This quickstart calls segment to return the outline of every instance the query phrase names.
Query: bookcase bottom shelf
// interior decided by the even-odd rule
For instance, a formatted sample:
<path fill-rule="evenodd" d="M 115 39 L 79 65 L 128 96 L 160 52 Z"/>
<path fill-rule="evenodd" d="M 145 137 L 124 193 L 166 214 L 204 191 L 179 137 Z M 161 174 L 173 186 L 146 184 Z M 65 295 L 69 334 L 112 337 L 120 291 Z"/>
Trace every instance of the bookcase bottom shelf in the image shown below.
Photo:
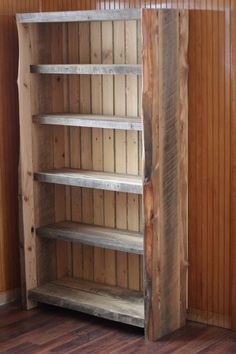
<path fill-rule="evenodd" d="M 142 293 L 125 289 L 96 283 L 84 280 L 66 277 L 60 280 L 57 280 L 47 283 L 29 291 L 29 298 L 34 301 L 44 303 L 74 310 L 99 317 L 144 328 L 144 301 Z"/>

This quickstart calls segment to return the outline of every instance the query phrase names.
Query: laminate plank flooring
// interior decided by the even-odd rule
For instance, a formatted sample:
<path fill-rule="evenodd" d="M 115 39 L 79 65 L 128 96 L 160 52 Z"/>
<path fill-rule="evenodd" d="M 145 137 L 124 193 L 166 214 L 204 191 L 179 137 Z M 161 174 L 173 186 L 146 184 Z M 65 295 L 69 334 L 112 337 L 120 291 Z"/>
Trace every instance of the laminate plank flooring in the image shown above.
<path fill-rule="evenodd" d="M 143 330 L 126 325 L 123 325 L 85 315 L 67 310 L 44 305 L 30 311 L 24 311 L 16 304 L 12 304 L 0 307 L 0 353 L 22 353 L 26 354 L 43 353 L 121 353 L 129 354 L 134 353 L 177 353 L 181 354 L 210 353 L 236 353 L 236 333 L 228 330 L 196 323 L 190 322 L 183 328 L 155 343 L 145 341 L 143 335 Z"/>

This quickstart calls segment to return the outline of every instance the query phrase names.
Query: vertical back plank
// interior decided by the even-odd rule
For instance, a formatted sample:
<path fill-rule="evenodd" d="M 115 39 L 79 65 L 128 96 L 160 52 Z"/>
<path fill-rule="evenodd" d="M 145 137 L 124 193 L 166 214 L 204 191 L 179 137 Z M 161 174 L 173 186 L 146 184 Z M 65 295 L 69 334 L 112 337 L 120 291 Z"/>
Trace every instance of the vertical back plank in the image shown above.
<path fill-rule="evenodd" d="M 70 127 L 70 166 L 73 168 L 81 168 L 81 129 L 78 127 Z M 68 26 L 68 63 L 73 64 L 79 63 L 79 23 L 69 23 Z M 69 108 L 71 113 L 78 113 L 80 108 L 80 77 L 77 75 L 71 75 L 69 78 Z M 77 187 L 71 187 L 71 215 L 72 221 L 77 222 L 82 222 L 82 203 L 81 188 Z M 76 243 L 72 245 L 72 258 L 73 270 L 72 274 L 77 277 L 83 277 L 83 250 L 82 245 Z"/>
<path fill-rule="evenodd" d="M 99 171 L 103 171 L 103 130 L 94 128 L 92 131 L 92 148 L 93 170 Z M 91 22 L 91 64 L 101 64 L 101 22 Z M 102 77 L 98 75 L 94 75 L 91 79 L 91 96 L 92 114 L 102 114 Z M 97 225 L 103 225 L 104 219 L 104 194 L 102 190 L 94 190 L 93 194 L 94 202 L 94 223 Z M 104 249 L 98 248 L 94 248 L 94 280 L 100 282 L 104 282 L 104 273 L 105 269 L 104 262 Z"/>
<path fill-rule="evenodd" d="M 118 173 L 127 173 L 126 163 L 127 143 L 127 136 L 126 131 L 115 131 L 115 171 Z M 114 23 L 114 63 L 125 64 L 125 21 L 118 21 Z M 115 115 L 121 115 L 125 116 L 125 75 L 120 75 L 115 77 L 114 88 Z M 122 229 L 127 229 L 127 194 L 118 192 L 116 195 L 116 227 Z M 124 287 L 127 287 L 128 283 L 127 260 L 127 254 L 123 252 L 117 252 L 117 285 Z"/>
<path fill-rule="evenodd" d="M 52 38 L 57 39 L 51 41 L 51 57 L 52 63 L 63 63 L 67 60 L 65 47 L 66 43 L 66 37 L 65 33 L 66 29 L 65 24 L 58 23 L 51 25 Z M 67 102 L 65 102 L 67 95 L 66 89 L 67 77 L 63 76 L 54 75 L 50 78 L 52 81 L 52 112 L 64 112 L 66 109 Z M 53 129 L 54 131 L 54 168 L 63 168 L 66 164 L 66 150 L 65 152 L 66 144 L 66 128 L 64 127 L 55 126 Z M 66 220 L 66 186 L 55 185 L 55 222 Z M 59 278 L 68 274 L 68 262 L 67 243 L 64 241 L 57 241 L 57 275 Z"/>
<path fill-rule="evenodd" d="M 53 168 L 54 158 L 53 127 L 49 127 L 32 124 L 33 163 L 33 171 L 43 170 Z M 34 182 L 34 204 L 35 228 L 54 222 L 55 218 L 55 199 L 54 186 Z M 37 283 L 38 285 L 56 278 L 56 241 L 42 240 L 36 238 L 37 256 Z M 52 94 L 51 79 L 33 75 L 31 78 L 31 113 L 35 114 L 51 111 L 52 103 Z M 32 57 L 32 62 L 47 62 L 51 60 L 50 40 L 51 38 L 51 26 L 47 24 L 43 25 L 35 24 L 30 26 L 30 30 Z"/>
<path fill-rule="evenodd" d="M 92 128 L 81 128 L 81 168 L 84 169 L 92 170 Z M 90 23 L 84 23 L 79 24 L 79 38 L 80 60 L 80 64 L 90 63 L 91 59 L 90 55 Z M 80 113 L 91 113 L 91 80 L 90 76 L 82 75 L 80 77 Z M 93 190 L 89 189 L 82 189 L 82 221 L 86 223 L 94 223 L 93 206 Z M 83 278 L 93 280 L 94 274 L 94 269 L 93 265 L 94 259 L 94 248 L 87 246 L 83 246 Z"/>
<path fill-rule="evenodd" d="M 132 64 L 137 63 L 137 56 L 138 52 L 137 43 L 137 21 L 126 21 L 125 25 L 126 61 L 127 64 Z M 139 171 L 138 162 L 139 164 L 138 147 L 139 141 L 138 136 L 138 132 L 134 131 L 127 131 L 127 173 L 129 174 L 138 175 Z M 126 112 L 127 116 L 138 116 L 138 80 L 137 76 L 126 76 Z M 127 199 L 127 225 L 129 230 L 139 231 L 139 196 L 128 194 Z M 130 254 L 128 256 L 128 285 L 130 289 L 140 290 L 140 268 L 139 264 L 140 258 L 138 255 Z"/>
<path fill-rule="evenodd" d="M 115 161 L 114 146 L 114 130 L 110 129 L 104 129 L 103 142 L 103 159 L 104 165 L 103 167 L 105 172 L 114 172 Z M 113 23 L 109 21 L 102 23 L 102 64 L 113 64 Z M 102 89 L 103 87 L 102 106 L 103 114 L 112 115 L 114 114 L 114 80 L 112 76 L 104 75 L 102 78 Z M 104 220 L 105 226 L 111 227 L 115 227 L 115 193 L 111 191 L 104 191 Z M 104 281 L 109 284 L 116 284 L 116 252 L 112 250 L 104 250 L 105 262 Z"/>

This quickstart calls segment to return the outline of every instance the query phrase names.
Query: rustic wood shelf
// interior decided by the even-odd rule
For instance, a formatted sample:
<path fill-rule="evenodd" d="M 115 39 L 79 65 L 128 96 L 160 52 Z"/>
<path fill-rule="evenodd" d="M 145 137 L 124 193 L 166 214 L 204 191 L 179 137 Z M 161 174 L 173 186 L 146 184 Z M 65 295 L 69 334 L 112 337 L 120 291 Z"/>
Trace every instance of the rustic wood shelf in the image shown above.
<path fill-rule="evenodd" d="M 184 325 L 186 317 L 187 242 L 188 208 L 188 86 L 188 11 L 183 10 L 137 9 L 129 10 L 118 10 L 21 14 L 17 15 L 19 42 L 19 73 L 18 78 L 20 118 L 20 210 L 22 214 L 21 265 L 26 307 L 30 309 L 43 302 L 72 309 L 145 328 L 145 336 L 150 340 L 156 340 Z M 81 280 L 68 278 L 71 274 Z"/>
<path fill-rule="evenodd" d="M 141 9 L 121 9 L 123 10 L 115 9 L 112 10 L 103 10 L 95 11 L 97 10 L 85 11 L 78 11 L 56 12 L 49 12 L 31 13 L 27 13 L 17 14 L 17 21 L 20 23 L 30 23 L 57 22 L 55 23 L 62 22 L 76 22 L 99 21 L 105 21 L 128 20 L 141 20 Z"/>
<path fill-rule="evenodd" d="M 98 74 L 105 75 L 142 75 L 142 66 L 138 64 L 128 65 L 130 64 L 112 64 L 108 65 L 102 64 L 97 65 L 91 64 L 41 64 L 39 65 L 30 65 L 30 69 L 31 73 L 40 74 L 65 74 L 70 75 L 77 74 L 100 75 Z"/>
<path fill-rule="evenodd" d="M 121 288 L 113 287 L 74 278 L 65 278 L 63 279 L 50 282 L 29 291 L 29 298 L 35 301 L 70 309 L 97 316 L 103 318 L 128 324 L 131 324 L 138 327 L 144 327 L 144 301 L 142 293 Z"/>
<path fill-rule="evenodd" d="M 133 176 L 122 174 L 107 173 L 103 172 L 85 171 L 81 171 L 70 169 L 59 169 L 41 172 L 36 172 L 34 175 L 35 180 L 40 182 L 51 183 L 74 186 L 88 188 L 100 189 L 121 192 L 141 194 L 143 193 L 142 178 L 138 176 Z"/>
<path fill-rule="evenodd" d="M 36 231 L 37 236 L 46 238 L 51 239 L 60 239 L 72 242 L 76 242 L 87 245 L 110 249 L 126 252 L 134 254 L 143 254 L 143 234 L 135 232 L 102 227 L 98 226 L 83 224 L 72 222 L 60 222 L 62 223 L 53 224 L 38 228 Z"/>
<path fill-rule="evenodd" d="M 33 121 L 34 123 L 50 125 L 58 125 L 80 127 L 88 127 L 97 128 L 112 129 L 129 130 L 142 131 L 142 122 L 141 117 L 124 117 L 116 116 L 96 115 L 74 114 L 62 113 L 60 114 L 48 114 L 33 116 Z"/>

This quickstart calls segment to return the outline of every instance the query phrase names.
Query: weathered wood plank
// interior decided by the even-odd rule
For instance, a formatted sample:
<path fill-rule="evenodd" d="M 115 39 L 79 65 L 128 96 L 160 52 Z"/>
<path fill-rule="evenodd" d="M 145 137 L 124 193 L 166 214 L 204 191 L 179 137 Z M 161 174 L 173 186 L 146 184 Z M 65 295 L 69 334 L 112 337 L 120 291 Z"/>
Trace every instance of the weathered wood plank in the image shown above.
<path fill-rule="evenodd" d="M 65 114 L 46 114 L 37 116 L 33 116 L 33 122 L 38 124 L 59 125 L 79 127 L 88 127 L 109 129 L 132 130 L 138 131 L 142 131 L 142 123 L 140 117 L 127 117 L 115 116 L 97 115 L 93 114 L 89 115 L 84 114 Z"/>
<path fill-rule="evenodd" d="M 53 22 L 69 22 L 104 21 L 127 20 L 139 20 L 141 16 L 141 12 L 140 9 L 123 9 L 121 10 L 118 9 L 114 10 L 102 10 L 78 11 L 56 12 L 25 13 L 16 14 L 17 22 L 24 23 L 32 23 Z"/>
<path fill-rule="evenodd" d="M 21 216 L 20 214 L 21 236 L 21 245 L 20 249 L 21 253 L 21 266 L 23 297 L 26 307 L 29 309 L 36 305 L 28 299 L 28 291 L 38 285 L 37 284 L 36 255 L 35 228 L 34 201 L 33 174 L 33 157 L 32 134 L 32 128 L 31 119 L 32 113 L 30 104 L 31 100 L 31 95 L 30 74 L 28 69 L 31 59 L 31 43 L 29 29 L 27 25 L 18 24 L 18 32 L 20 48 L 19 55 L 18 87 L 19 95 L 20 130 L 20 169 L 19 167 L 20 177 L 19 181 L 20 185 L 19 201 Z"/>
<path fill-rule="evenodd" d="M 140 327 L 144 327 L 144 307 L 143 296 L 140 292 L 127 290 L 125 289 L 103 285 L 97 283 L 71 278 L 67 278 L 55 281 L 48 283 L 30 291 L 30 298 L 37 301 L 70 309 L 90 314 L 99 317 L 132 325 Z"/>
<path fill-rule="evenodd" d="M 186 280 L 182 274 L 186 274 L 186 257 L 184 253 L 186 244 L 187 206 L 186 200 L 187 194 L 186 182 L 187 148 L 186 129 L 188 116 L 186 103 L 187 97 L 183 98 L 187 83 L 186 60 L 185 62 L 187 36 L 182 33 L 180 38 L 180 11 L 169 11 L 143 10 L 142 17 L 143 45 L 143 110 L 144 132 L 144 201 L 145 223 L 144 249 L 145 259 L 145 324 L 146 336 L 151 340 L 155 340 L 180 327 L 186 319 Z M 181 12 L 182 20 L 186 15 L 185 31 L 188 31 L 187 20 L 187 13 Z"/>
<path fill-rule="evenodd" d="M 111 64 L 115 63 L 114 58 L 114 28 L 115 24 L 111 21 L 101 23 L 102 31 L 101 30 L 102 55 L 102 64 Z M 114 173 L 115 171 L 115 134 L 113 129 L 105 129 L 103 132 L 103 167 L 104 171 Z M 115 109 L 115 103 L 114 96 L 115 92 L 114 85 L 115 80 L 113 76 L 106 75 L 102 77 L 102 110 L 103 114 L 111 115 L 116 114 Z M 117 285 L 117 272 L 116 264 L 117 252 L 111 250 L 105 249 L 103 255 L 104 262 L 101 268 L 103 267 L 104 281 L 106 284 Z M 107 227 L 117 228 L 115 211 L 116 195 L 113 191 L 104 191 L 104 225 Z"/>
<path fill-rule="evenodd" d="M 75 74 L 83 74 L 96 75 L 100 74 L 113 75 L 141 75 L 142 67 L 140 64 L 127 65 L 129 64 L 120 65 L 110 64 L 112 65 L 104 64 L 56 64 L 45 64 L 41 65 L 30 65 L 30 69 L 31 73 L 40 74 L 66 74 L 70 75 Z"/>
<path fill-rule="evenodd" d="M 90 37 L 91 49 L 90 56 L 92 64 L 102 64 L 102 42 L 101 38 L 102 32 L 102 22 L 92 22 L 90 25 Z M 96 129 L 92 129 L 92 169 L 98 171 L 103 171 L 103 136 L 104 130 L 95 128 Z M 103 79 L 101 75 L 96 75 L 91 77 L 91 110 L 92 114 L 98 115 L 102 115 L 103 112 L 102 107 L 102 97 L 103 93 L 102 88 L 102 81 Z M 94 224 L 102 226 L 104 222 L 104 190 L 93 190 L 93 210 Z M 104 283 L 104 271 L 105 267 L 104 260 L 104 255 L 105 251 L 104 248 L 94 247 L 93 251 L 94 281 Z"/>
<path fill-rule="evenodd" d="M 37 236 L 44 237 L 50 239 L 60 239 L 72 242 L 75 242 L 88 245 L 93 246 L 110 249 L 137 254 L 143 254 L 143 236 L 141 233 L 97 226 L 90 225 L 77 223 L 67 222 L 62 222 L 60 223 L 54 224 L 41 227 L 36 230 Z"/>
<path fill-rule="evenodd" d="M 127 173 L 126 163 L 127 157 L 127 132 L 123 131 L 114 131 L 114 146 L 115 150 L 114 159 L 114 165 L 116 173 Z M 125 64 L 126 53 L 125 42 L 125 21 L 120 21 L 113 24 L 113 41 L 114 63 L 117 64 Z M 126 115 L 126 79 L 124 75 L 114 77 L 114 111 L 115 115 Z M 125 288 L 128 287 L 128 255 L 122 252 L 117 252 L 115 260 L 116 262 L 116 277 L 117 285 Z M 123 229 L 127 229 L 127 195 L 123 193 L 116 193 L 115 199 L 116 227 Z"/>
<path fill-rule="evenodd" d="M 53 135 L 53 127 L 42 126 L 36 125 L 31 123 L 32 127 L 33 167 L 33 171 L 48 169 L 53 168 L 54 158 L 54 151 L 53 146 L 54 142 Z M 55 222 L 55 190 L 54 185 L 34 183 L 34 204 L 35 228 Z M 55 279 L 56 275 L 56 243 L 52 240 L 42 240 L 36 237 L 36 253 L 37 275 L 37 284 L 41 284 Z M 37 114 L 41 111 L 52 111 L 52 93 L 51 82 L 45 76 L 33 76 L 30 83 L 31 91 L 31 115 Z M 42 27 L 36 26 L 29 26 L 31 42 L 31 62 L 42 62 L 51 56 L 51 48 L 45 45 L 45 37 L 50 41 L 52 35 L 50 26 L 46 24 Z"/>
<path fill-rule="evenodd" d="M 138 63 L 138 40 L 134 41 L 134 38 L 140 39 L 137 32 L 138 30 L 136 21 L 127 21 L 125 24 L 125 35 L 126 51 L 125 55 L 127 64 L 134 63 Z M 127 131 L 127 157 L 126 159 L 127 173 L 137 175 L 139 174 L 138 165 L 139 161 L 138 150 L 138 131 Z M 126 99 L 126 110 L 127 114 L 136 117 L 138 114 L 138 77 L 134 76 L 128 76 L 126 79 L 126 90 L 127 94 Z M 127 197 L 127 225 L 129 230 L 135 231 L 139 231 L 139 196 L 129 194 Z M 140 290 L 140 258 L 138 255 L 130 254 L 128 256 L 128 288 L 134 290 Z"/>
<path fill-rule="evenodd" d="M 180 276 L 181 298 L 180 320 L 183 326 L 186 320 L 186 313 L 188 293 L 187 294 L 188 274 L 187 270 L 188 248 L 188 170 L 188 53 L 189 31 L 189 13 L 185 11 L 180 11 L 179 24 L 179 103 L 179 116 L 178 121 L 179 137 L 179 187 L 179 204 L 178 208 L 180 247 Z"/>
<path fill-rule="evenodd" d="M 34 173 L 34 177 L 36 181 L 42 182 L 59 184 L 99 189 L 133 193 L 142 194 L 142 181 L 141 177 L 137 176 L 133 176 L 122 174 L 107 173 L 101 172 L 85 171 L 81 171 L 69 169 L 60 169 L 56 170 L 52 170 L 43 172 L 38 172 Z"/>

